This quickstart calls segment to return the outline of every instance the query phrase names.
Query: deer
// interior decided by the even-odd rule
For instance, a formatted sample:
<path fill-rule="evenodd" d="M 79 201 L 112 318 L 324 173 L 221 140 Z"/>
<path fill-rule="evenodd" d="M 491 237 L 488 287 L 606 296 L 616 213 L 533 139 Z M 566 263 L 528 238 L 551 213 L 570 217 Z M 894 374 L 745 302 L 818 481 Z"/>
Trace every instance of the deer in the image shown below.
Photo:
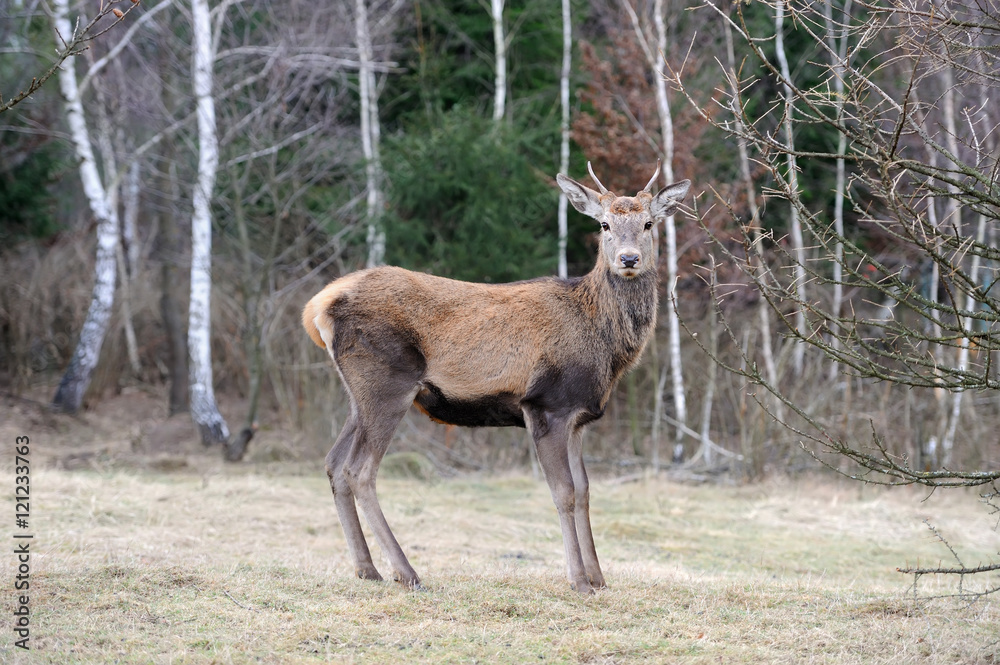
<path fill-rule="evenodd" d="M 646 186 L 634 196 L 618 196 L 599 182 L 589 162 L 588 169 L 598 192 L 558 173 L 556 181 L 575 209 L 600 223 L 598 260 L 589 274 L 574 278 L 544 277 L 502 285 L 464 282 L 386 265 L 352 272 L 328 284 L 305 305 L 301 321 L 311 340 L 331 356 L 350 403 L 349 414 L 324 463 L 357 578 L 383 580 L 373 561 L 358 515 L 359 506 L 398 583 L 412 589 L 424 588 L 388 525 L 376 493 L 376 475 L 396 429 L 411 405 L 437 422 L 466 427 L 507 426 L 527 428 L 558 514 L 570 587 L 585 595 L 607 586 L 596 552 L 589 511 L 589 483 L 582 452 L 582 429 L 602 416 L 616 383 L 638 360 L 654 330 L 658 304 L 658 281 L 652 229 L 658 220 L 674 213 L 691 187 L 688 179 L 669 185 L 654 195 L 652 189 L 660 172 L 660 164 Z"/>

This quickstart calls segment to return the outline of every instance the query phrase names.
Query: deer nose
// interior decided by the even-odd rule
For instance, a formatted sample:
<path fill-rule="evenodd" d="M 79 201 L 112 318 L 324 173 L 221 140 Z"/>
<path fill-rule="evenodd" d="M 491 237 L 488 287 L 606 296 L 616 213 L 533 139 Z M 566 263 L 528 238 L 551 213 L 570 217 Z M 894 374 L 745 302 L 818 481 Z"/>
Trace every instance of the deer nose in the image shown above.
<path fill-rule="evenodd" d="M 621 262 L 625 268 L 633 268 L 639 263 L 640 259 L 639 254 L 623 254 L 619 257 Z"/>

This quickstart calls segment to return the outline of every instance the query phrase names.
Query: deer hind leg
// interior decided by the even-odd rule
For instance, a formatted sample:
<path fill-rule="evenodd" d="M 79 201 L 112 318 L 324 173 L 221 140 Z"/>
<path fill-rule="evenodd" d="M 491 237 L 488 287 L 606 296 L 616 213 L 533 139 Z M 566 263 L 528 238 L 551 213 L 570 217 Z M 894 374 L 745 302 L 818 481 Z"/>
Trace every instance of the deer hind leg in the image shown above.
<path fill-rule="evenodd" d="M 543 471 L 558 513 L 563 537 L 569 580 L 576 591 L 587 594 L 593 593 L 593 587 L 587 573 L 582 556 L 576 521 L 576 493 L 569 452 L 570 428 L 568 418 L 528 407 L 525 411 L 525 419 L 534 440 L 538 459 Z"/>
<path fill-rule="evenodd" d="M 326 466 L 332 489 L 338 514 L 355 568 L 356 575 L 361 579 L 383 580 L 374 564 L 361 526 L 355 502 L 355 496 L 347 477 L 344 468 L 351 452 L 355 447 L 359 429 L 359 421 L 353 408 L 334 445 L 326 457 Z"/>
<path fill-rule="evenodd" d="M 344 471 L 358 504 L 384 555 L 388 558 L 393 570 L 393 579 L 407 587 L 415 589 L 421 588 L 419 578 L 407 559 L 390 528 L 378 501 L 376 489 L 376 479 L 379 466 L 396 428 L 416 394 L 416 387 L 405 396 L 388 403 L 382 400 L 379 409 L 361 415 L 358 440 L 344 466 Z"/>
<path fill-rule="evenodd" d="M 594 588 L 605 588 L 606 584 L 599 563 L 594 542 L 589 513 L 589 481 L 583 460 L 582 447 L 582 428 L 574 428 L 569 440 L 568 457 L 572 475 L 575 495 L 575 524 L 584 566 L 588 577 Z"/>

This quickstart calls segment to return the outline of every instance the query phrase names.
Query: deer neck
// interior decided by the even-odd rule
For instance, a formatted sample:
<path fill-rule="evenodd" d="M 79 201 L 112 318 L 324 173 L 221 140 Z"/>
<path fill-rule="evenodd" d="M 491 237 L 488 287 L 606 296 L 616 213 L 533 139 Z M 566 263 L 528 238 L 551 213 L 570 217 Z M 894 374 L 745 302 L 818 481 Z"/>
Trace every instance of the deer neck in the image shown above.
<path fill-rule="evenodd" d="M 641 353 L 654 329 L 658 305 L 657 272 L 650 270 L 632 278 L 624 278 L 599 261 L 592 271 L 581 280 L 581 285 L 587 293 L 586 299 L 590 301 L 588 308 L 596 314 L 595 322 L 602 336 L 612 342 L 628 365 Z"/>

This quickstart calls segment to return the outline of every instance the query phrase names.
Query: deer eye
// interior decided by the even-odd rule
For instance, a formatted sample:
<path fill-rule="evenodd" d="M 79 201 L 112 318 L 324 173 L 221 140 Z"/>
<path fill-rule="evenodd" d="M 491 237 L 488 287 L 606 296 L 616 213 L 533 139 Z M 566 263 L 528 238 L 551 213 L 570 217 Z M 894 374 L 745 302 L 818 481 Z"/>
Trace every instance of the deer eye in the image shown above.
<path fill-rule="evenodd" d="M 609 225 L 605 222 L 601 222 L 601 226 L 602 230 L 606 231 L 610 231 L 610 229 Z"/>
<path fill-rule="evenodd" d="M 652 221 L 647 221 L 644 226 L 645 230 L 650 230 L 652 226 Z"/>

